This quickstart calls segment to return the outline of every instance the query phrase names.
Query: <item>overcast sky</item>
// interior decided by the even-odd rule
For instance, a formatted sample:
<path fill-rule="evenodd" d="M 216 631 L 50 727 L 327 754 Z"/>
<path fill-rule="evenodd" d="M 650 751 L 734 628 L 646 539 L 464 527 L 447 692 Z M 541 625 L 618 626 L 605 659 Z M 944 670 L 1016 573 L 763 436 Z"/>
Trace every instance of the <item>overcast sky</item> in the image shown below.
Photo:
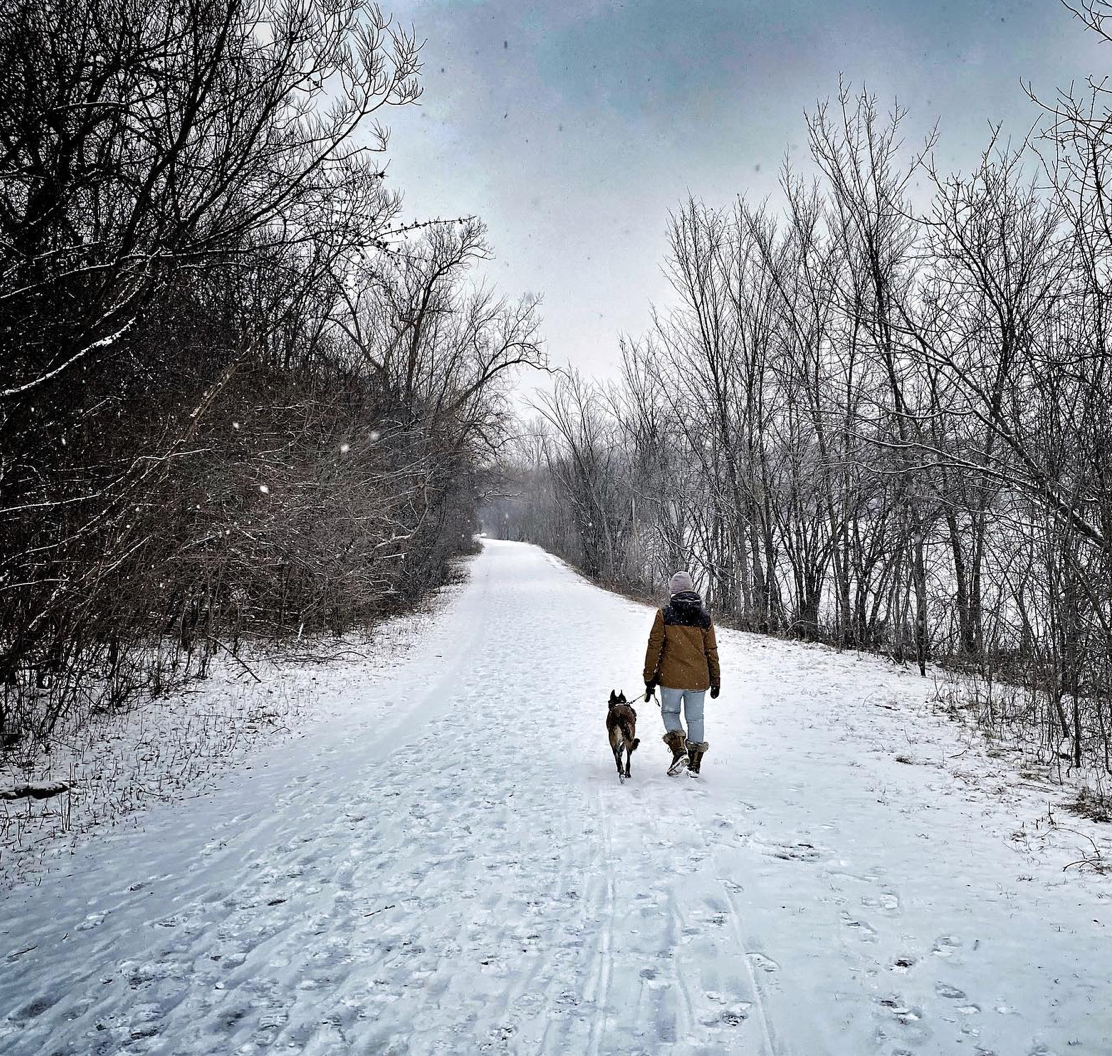
<path fill-rule="evenodd" d="M 971 166 L 987 140 L 989 123 L 1000 121 L 1015 138 L 1023 135 L 1037 115 L 1020 87 L 1023 80 L 1050 97 L 1055 88 L 1112 68 L 1112 54 L 1055 0 L 630 0 L 626 3 L 601 0 L 382 0 L 387 12 L 425 38 L 422 105 L 391 113 L 390 180 L 406 194 L 406 217 L 478 215 L 486 222 L 497 259 L 487 272 L 505 293 L 537 292 L 544 297 L 545 334 L 552 360 L 601 376 L 615 369 L 618 333 L 643 333 L 650 303 L 668 295 L 661 271 L 668 211 L 690 192 L 712 204 L 728 205 L 738 193 L 757 200 L 776 191 L 776 172 L 787 151 L 802 159 L 805 145 L 804 111 L 837 92 L 839 75 L 874 92 L 886 107 L 896 98 L 909 109 L 908 150 L 937 120 L 942 134 L 936 156 L 947 170 Z"/>

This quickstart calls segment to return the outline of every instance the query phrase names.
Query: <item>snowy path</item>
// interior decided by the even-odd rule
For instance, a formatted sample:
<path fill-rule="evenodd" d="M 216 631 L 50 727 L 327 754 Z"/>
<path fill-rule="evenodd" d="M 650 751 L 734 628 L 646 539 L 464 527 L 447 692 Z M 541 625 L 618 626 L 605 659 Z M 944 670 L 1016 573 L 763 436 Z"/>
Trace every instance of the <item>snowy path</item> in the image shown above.
<path fill-rule="evenodd" d="M 633 757 L 633 781 L 619 787 L 604 740 L 605 699 L 612 686 L 634 691 L 651 614 L 642 607 L 594 589 L 534 548 L 492 542 L 474 563 L 471 583 L 393 677 L 350 705 L 349 715 L 227 777 L 210 797 L 150 811 L 141 830 L 100 836 L 41 882 L 0 902 L 0 1048 L 8 1056 L 99 1053 L 546 1054 L 732 1053 L 809 1056 L 1112 1053 L 1112 880 L 1063 874 L 1059 856 L 1033 853 L 1012 836 L 1037 796 L 964 784 L 942 761 L 958 742 L 946 727 L 914 710 L 930 687 L 878 661 L 722 632 L 724 697 L 709 703 L 705 779 L 666 778 L 656 707 L 639 704 L 641 748 Z M 921 765 L 896 762 L 901 750 Z"/>

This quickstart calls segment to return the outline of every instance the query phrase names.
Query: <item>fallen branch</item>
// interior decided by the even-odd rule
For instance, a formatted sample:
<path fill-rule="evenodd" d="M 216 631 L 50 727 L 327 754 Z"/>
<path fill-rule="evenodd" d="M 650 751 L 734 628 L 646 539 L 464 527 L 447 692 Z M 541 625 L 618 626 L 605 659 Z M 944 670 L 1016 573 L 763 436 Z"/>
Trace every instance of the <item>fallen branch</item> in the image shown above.
<path fill-rule="evenodd" d="M 261 684 L 262 680 L 250 667 L 247 663 L 221 641 L 213 637 L 209 636 L 209 640 L 223 649 L 253 677 L 256 682 Z"/>
<path fill-rule="evenodd" d="M 0 800 L 15 800 L 25 798 L 46 799 L 69 791 L 70 787 L 68 783 L 60 781 L 46 781 L 44 782 L 33 782 L 14 786 L 7 789 L 0 790 Z"/>

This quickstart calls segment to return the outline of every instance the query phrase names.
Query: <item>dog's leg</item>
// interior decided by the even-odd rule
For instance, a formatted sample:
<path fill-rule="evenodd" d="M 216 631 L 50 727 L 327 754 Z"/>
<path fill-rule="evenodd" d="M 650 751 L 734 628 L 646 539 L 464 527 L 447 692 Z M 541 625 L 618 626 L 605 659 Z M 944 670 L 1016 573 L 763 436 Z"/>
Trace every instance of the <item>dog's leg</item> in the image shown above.
<path fill-rule="evenodd" d="M 625 767 L 625 775 L 627 778 L 631 777 L 631 773 L 630 766 L 632 750 L 632 744 L 629 740 L 625 740 L 625 752 L 626 756 Z"/>

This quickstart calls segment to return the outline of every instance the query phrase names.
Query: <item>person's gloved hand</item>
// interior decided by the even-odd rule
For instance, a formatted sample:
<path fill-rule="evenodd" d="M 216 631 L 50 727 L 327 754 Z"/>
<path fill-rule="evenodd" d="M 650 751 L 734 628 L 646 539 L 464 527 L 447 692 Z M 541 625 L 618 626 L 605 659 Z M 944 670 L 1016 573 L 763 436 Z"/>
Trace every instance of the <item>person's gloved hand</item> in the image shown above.
<path fill-rule="evenodd" d="M 710 695 L 711 699 L 717 699 L 719 695 L 720 691 L 720 686 L 715 685 L 710 687 Z"/>
<path fill-rule="evenodd" d="M 646 702 L 651 699 L 655 691 L 657 683 L 654 680 L 646 683 L 644 699 Z"/>

